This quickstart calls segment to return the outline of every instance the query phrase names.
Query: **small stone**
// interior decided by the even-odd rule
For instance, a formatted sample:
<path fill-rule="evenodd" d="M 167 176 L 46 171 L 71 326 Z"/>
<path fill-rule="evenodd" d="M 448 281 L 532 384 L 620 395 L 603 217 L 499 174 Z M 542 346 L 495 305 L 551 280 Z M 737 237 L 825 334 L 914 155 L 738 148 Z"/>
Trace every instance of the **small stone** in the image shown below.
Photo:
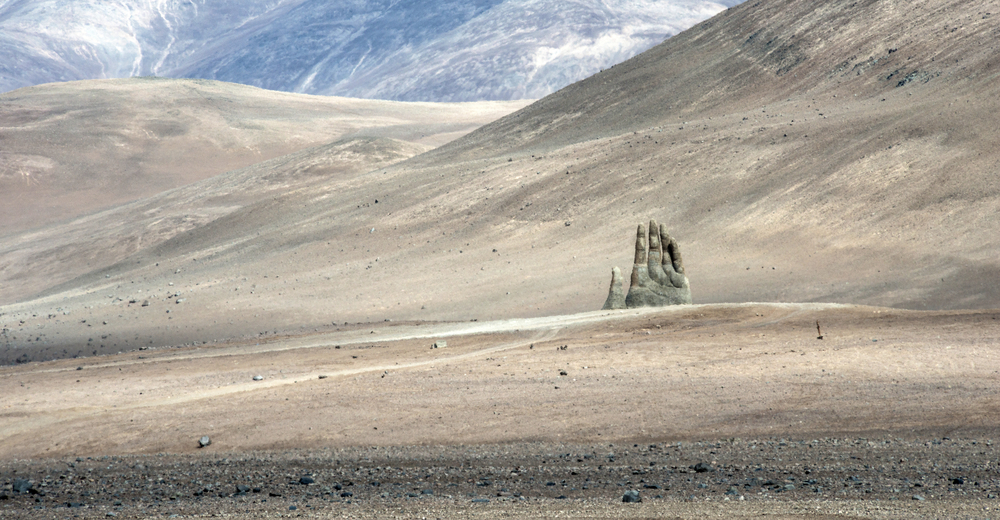
<path fill-rule="evenodd" d="M 299 478 L 299 483 L 302 485 L 307 485 L 312 484 L 316 481 L 313 478 L 306 476 Z"/>
<path fill-rule="evenodd" d="M 264 379 L 262 375 L 256 375 L 252 377 L 254 381 L 260 381 Z"/>
<path fill-rule="evenodd" d="M 443 340 L 438 340 L 440 341 L 435 342 L 432 347 L 434 349 L 442 348 L 446 348 L 447 346 L 447 342 Z"/>
<path fill-rule="evenodd" d="M 326 375 L 319 375 L 318 378 L 321 379 L 325 379 L 329 377 Z"/>
<path fill-rule="evenodd" d="M 433 490 L 429 489 L 425 489 L 420 492 L 424 495 L 432 495 L 434 494 Z"/>
<path fill-rule="evenodd" d="M 149 305 L 150 304 L 148 300 L 144 300 L 141 305 L 143 307 L 148 307 Z"/>
<path fill-rule="evenodd" d="M 638 503 L 642 501 L 639 492 L 636 490 L 629 490 L 624 493 L 622 500 L 623 503 Z"/>
<path fill-rule="evenodd" d="M 343 492 L 339 495 L 343 498 L 346 498 L 353 497 L 353 493 L 348 491 L 344 491 L 346 492 Z"/>
<path fill-rule="evenodd" d="M 82 371 L 83 369 L 83 367 L 81 366 L 79 366 L 75 369 L 78 371 Z"/>
<path fill-rule="evenodd" d="M 211 440 L 209 436 L 204 436 L 199 439 L 199 447 L 202 448 L 210 445 L 211 444 Z"/>
<path fill-rule="evenodd" d="M 700 462 L 690 467 L 698 473 L 702 473 L 714 471 L 714 468 L 709 464 L 702 462 Z"/>
<path fill-rule="evenodd" d="M 957 478 L 952 479 L 952 484 L 959 485 L 964 485 L 965 482 L 963 478 L 959 477 Z"/>
<path fill-rule="evenodd" d="M 472 499 L 472 503 L 489 503 L 490 501 L 489 499 L 483 498 Z"/>
<path fill-rule="evenodd" d="M 923 496 L 916 494 L 912 496 L 912 500 L 919 501 L 924 501 L 925 499 Z"/>
<path fill-rule="evenodd" d="M 31 482 L 25 479 L 15 479 L 12 484 L 12 491 L 16 493 L 21 494 L 27 493 L 31 490 L 33 486 Z"/>
<path fill-rule="evenodd" d="M 297 507 L 293 505 L 289 507 L 290 512 L 291 511 L 293 511 L 297 510 Z"/>
<path fill-rule="evenodd" d="M 250 487 L 245 485 L 240 484 L 236 486 L 236 494 L 239 495 L 246 495 L 251 489 Z"/>

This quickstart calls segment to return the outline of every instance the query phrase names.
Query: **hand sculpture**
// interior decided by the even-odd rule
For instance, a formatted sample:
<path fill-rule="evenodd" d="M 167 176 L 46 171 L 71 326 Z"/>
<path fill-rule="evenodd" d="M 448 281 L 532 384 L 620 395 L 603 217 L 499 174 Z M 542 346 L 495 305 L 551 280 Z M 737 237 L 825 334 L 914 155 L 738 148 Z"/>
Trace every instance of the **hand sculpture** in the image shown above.
<path fill-rule="evenodd" d="M 649 224 L 648 247 L 646 230 L 642 224 L 638 226 L 635 250 L 635 258 L 628 294 L 624 295 L 620 270 L 615 266 L 612 271 L 612 280 L 608 297 L 602 309 L 617 309 L 685 304 L 692 303 L 688 279 L 685 275 L 679 247 L 675 240 L 669 236 L 665 225 L 659 225 L 652 219 Z"/>

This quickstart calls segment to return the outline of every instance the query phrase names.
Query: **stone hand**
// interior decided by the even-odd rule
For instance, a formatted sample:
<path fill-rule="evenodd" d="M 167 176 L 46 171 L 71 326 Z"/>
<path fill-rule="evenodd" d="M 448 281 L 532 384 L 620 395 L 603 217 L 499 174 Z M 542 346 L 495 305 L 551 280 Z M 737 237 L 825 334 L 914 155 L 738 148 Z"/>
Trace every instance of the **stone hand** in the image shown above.
<path fill-rule="evenodd" d="M 623 297 L 621 274 L 617 267 L 613 268 L 612 282 L 608 298 L 604 305 L 604 309 L 614 309 L 672 305 L 692 303 L 689 283 L 684 271 L 683 263 L 678 244 L 668 233 L 665 225 L 659 225 L 654 221 L 650 221 L 647 247 L 647 233 L 643 225 L 638 225 L 634 264 L 628 293 Z"/>

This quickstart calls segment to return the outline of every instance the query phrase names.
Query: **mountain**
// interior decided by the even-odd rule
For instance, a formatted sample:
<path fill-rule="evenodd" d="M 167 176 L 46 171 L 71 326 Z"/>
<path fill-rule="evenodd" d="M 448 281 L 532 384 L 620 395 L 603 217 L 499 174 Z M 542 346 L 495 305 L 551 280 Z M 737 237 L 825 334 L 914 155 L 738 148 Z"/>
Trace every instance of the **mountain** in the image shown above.
<path fill-rule="evenodd" d="M 235 2 L 129 0 L 118 2 L 47 0 L 0 0 L 0 92 L 47 82 L 154 75 L 164 77 L 213 79 L 290 92 L 411 101 L 455 101 L 536 99 L 645 50 L 738 1 L 674 0 L 587 0 L 563 1 L 491 0 L 424 2 L 412 0 L 356 0 L 334 3 L 317 0 L 254 0 Z"/>
<path fill-rule="evenodd" d="M 366 333 L 383 321 L 484 320 L 556 315 L 599 309 L 606 296 L 612 266 L 630 267 L 636 224 L 655 218 L 667 225 L 683 251 L 694 302 L 825 302 L 919 309 L 1000 308 L 1000 236 L 995 232 L 1000 208 L 1000 152 L 996 147 L 1000 63 L 991 1 L 933 0 L 904 8 L 888 0 L 847 1 L 763 0 L 731 8 L 651 49 L 431 151 L 376 169 L 312 176 L 300 174 L 339 149 L 312 148 L 59 225 L 5 238 L 0 244 L 3 325 L 8 329 L 5 357 L 85 355 L 149 345 L 177 345 L 228 338 L 260 339 L 351 325 Z M 152 233 L 159 218 L 199 217 L 175 233 Z"/>

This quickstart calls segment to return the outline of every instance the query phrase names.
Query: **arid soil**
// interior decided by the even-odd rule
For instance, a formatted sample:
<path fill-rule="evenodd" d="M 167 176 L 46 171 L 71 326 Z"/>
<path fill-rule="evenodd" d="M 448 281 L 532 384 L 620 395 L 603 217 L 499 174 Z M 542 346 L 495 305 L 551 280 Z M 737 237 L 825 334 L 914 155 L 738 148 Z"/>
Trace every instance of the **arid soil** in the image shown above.
<path fill-rule="evenodd" d="M 251 343 L 134 351 L 117 355 L 27 364 L 3 369 L 3 479 L 29 478 L 45 495 L 12 495 L 0 505 L 5 511 L 56 517 L 71 513 L 66 504 L 83 504 L 85 514 L 135 516 L 197 513 L 347 515 L 494 515 L 626 517 L 631 516 L 756 516 L 769 510 L 803 518 L 979 516 L 1000 506 L 1000 455 L 992 443 L 997 439 L 1000 312 L 920 312 L 867 307 L 797 304 L 697 305 L 658 310 L 603 311 L 571 316 L 492 322 L 438 323 L 383 323 Z M 625 490 L 637 489 L 645 501 L 637 508 L 619 502 Z M 710 464 L 712 471 L 697 472 L 697 463 Z M 204 434 L 212 444 L 198 448 Z M 295 484 L 304 475 L 315 483 Z"/>
<path fill-rule="evenodd" d="M 635 58 L 470 132 L 515 105 L 372 106 L 282 95 L 227 85 L 163 81 L 69 84 L 4 94 L 0 108 L 12 125 L 0 128 L 5 169 L 0 250 L 0 516 L 40 518 L 186 516 L 716 518 L 997 518 L 999 502 L 1000 354 L 1000 177 L 997 8 L 993 0 L 929 0 L 924 2 L 764 0 L 743 3 Z M 681 246 L 694 305 L 650 310 L 601 311 L 613 267 L 631 268 L 636 223 L 663 221 Z M 63 172 L 66 184 L 24 183 L 26 166 Z M 641 504 L 622 503 L 627 490 L 639 491 Z M 108 186 L 117 203 L 97 197 Z"/>

